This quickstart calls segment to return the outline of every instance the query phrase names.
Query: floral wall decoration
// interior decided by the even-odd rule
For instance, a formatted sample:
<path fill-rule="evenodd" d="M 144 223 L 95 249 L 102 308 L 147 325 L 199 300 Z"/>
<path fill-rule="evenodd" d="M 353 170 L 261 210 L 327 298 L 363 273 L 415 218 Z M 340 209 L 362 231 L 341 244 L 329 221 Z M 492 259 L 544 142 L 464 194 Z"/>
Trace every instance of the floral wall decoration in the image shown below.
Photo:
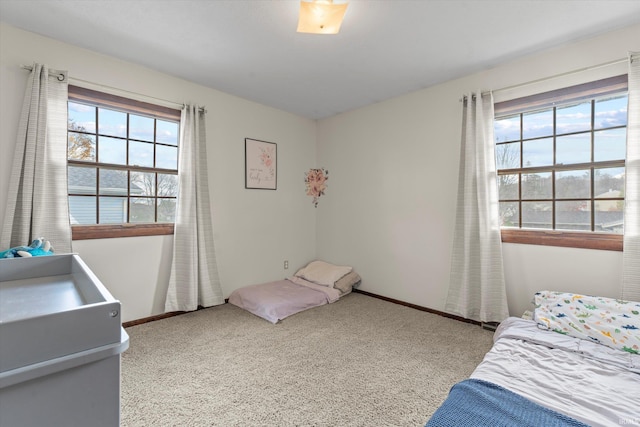
<path fill-rule="evenodd" d="M 245 188 L 250 189 L 266 189 L 277 190 L 277 145 L 273 143 L 245 138 Z"/>
<path fill-rule="evenodd" d="M 306 194 L 313 197 L 313 201 L 314 207 L 317 207 L 320 196 L 324 195 L 327 187 L 326 181 L 328 180 L 329 171 L 323 168 L 319 168 L 315 169 L 313 168 L 306 172 L 305 174 Z"/>

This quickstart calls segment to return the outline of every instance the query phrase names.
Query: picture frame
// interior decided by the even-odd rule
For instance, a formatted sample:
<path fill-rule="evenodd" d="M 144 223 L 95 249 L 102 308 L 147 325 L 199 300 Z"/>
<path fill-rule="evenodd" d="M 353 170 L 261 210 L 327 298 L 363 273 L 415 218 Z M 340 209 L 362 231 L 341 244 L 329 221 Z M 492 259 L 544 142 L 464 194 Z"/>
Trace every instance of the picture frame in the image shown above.
<path fill-rule="evenodd" d="M 245 189 L 258 189 L 277 190 L 277 144 L 273 143 L 249 138 L 245 138 Z"/>

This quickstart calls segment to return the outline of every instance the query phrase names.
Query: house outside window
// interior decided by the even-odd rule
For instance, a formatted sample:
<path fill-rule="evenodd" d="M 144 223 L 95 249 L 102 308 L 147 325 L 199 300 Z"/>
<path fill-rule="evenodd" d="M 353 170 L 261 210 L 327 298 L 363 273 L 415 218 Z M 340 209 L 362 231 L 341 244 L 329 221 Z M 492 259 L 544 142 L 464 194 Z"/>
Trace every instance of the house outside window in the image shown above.
<path fill-rule="evenodd" d="M 178 181 L 178 151 L 180 111 L 77 87 L 70 85 L 68 107 L 68 195 L 70 218 L 74 240 L 92 238 L 166 234 L 172 234 L 177 201 Z"/>
<path fill-rule="evenodd" d="M 496 164 L 498 175 L 499 209 L 503 240 L 507 242 L 621 250 L 624 224 L 624 197 L 627 109 L 626 75 L 520 99 L 496 104 L 494 127 L 496 147 Z"/>

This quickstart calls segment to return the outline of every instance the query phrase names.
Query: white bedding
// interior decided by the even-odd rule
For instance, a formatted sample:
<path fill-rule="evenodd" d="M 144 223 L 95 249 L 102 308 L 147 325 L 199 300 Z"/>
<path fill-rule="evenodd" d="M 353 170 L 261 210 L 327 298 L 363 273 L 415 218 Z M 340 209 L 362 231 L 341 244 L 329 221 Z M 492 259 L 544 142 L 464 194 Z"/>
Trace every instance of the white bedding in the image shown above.
<path fill-rule="evenodd" d="M 511 317 L 503 322 L 495 333 L 493 347 L 472 374 L 471 378 L 489 381 L 521 395 L 541 405 L 593 426 L 640 425 L 640 356 L 550 331 L 538 329 L 534 321 Z"/>

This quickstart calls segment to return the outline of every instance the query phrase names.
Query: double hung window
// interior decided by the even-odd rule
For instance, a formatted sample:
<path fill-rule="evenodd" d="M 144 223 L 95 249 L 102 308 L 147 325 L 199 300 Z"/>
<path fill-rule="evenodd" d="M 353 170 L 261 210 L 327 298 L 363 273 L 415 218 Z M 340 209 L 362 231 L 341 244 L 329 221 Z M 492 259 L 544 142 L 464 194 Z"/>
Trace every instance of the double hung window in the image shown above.
<path fill-rule="evenodd" d="M 624 198 L 627 110 L 626 75 L 596 82 L 497 104 L 494 125 L 500 213 L 503 241 L 619 250 L 621 246 L 624 221 Z"/>
<path fill-rule="evenodd" d="M 68 193 L 70 217 L 74 239 L 161 234 L 172 234 L 176 207 L 178 183 L 178 150 L 180 111 L 102 93 L 70 85 L 68 107 Z"/>

